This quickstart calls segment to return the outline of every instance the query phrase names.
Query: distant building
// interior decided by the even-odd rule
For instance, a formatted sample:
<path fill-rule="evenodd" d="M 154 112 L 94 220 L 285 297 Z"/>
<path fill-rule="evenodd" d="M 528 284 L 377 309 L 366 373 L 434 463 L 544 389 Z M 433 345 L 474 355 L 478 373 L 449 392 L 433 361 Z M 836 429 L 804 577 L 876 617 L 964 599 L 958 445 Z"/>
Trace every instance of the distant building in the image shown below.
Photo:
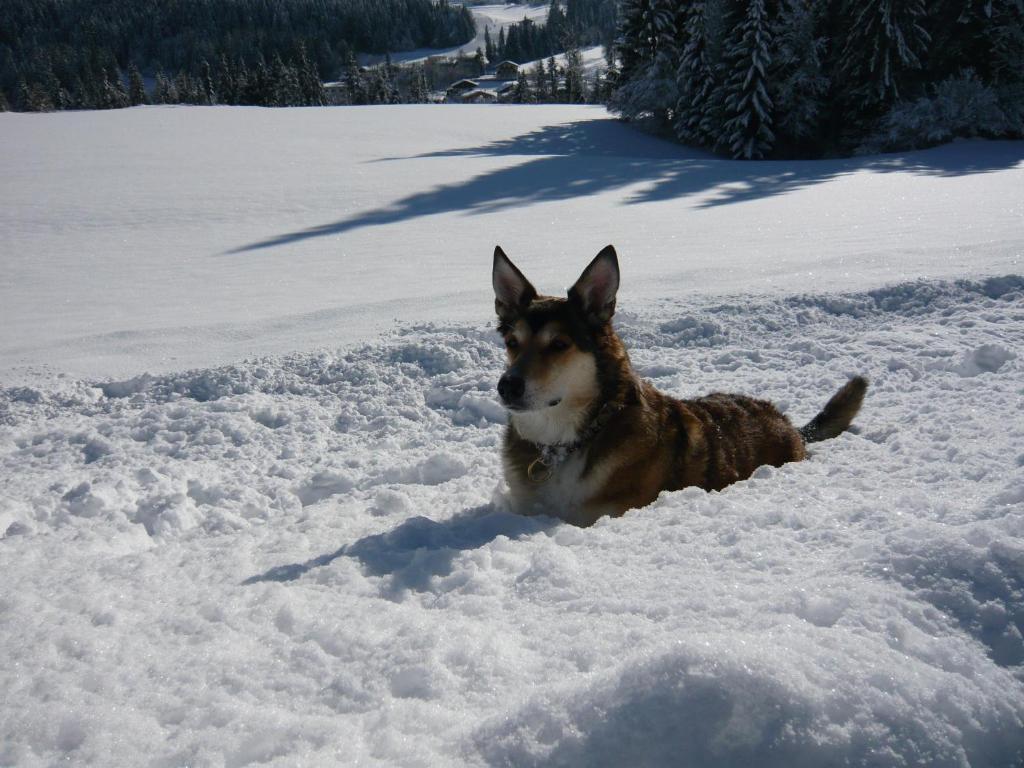
<path fill-rule="evenodd" d="M 479 89 L 466 92 L 462 94 L 461 99 L 462 103 L 493 103 L 497 100 L 497 96 L 493 91 Z"/>
<path fill-rule="evenodd" d="M 497 90 L 497 100 L 502 103 L 506 103 L 511 101 L 515 98 L 517 89 L 515 81 L 505 84 Z"/>
<path fill-rule="evenodd" d="M 449 100 L 457 101 L 461 99 L 464 94 L 479 88 L 479 83 L 473 80 L 467 79 L 462 79 L 452 84 L 447 90 L 446 95 Z"/>
<path fill-rule="evenodd" d="M 499 80 L 515 80 L 518 76 L 519 66 L 516 62 L 509 60 L 505 60 L 496 65 L 495 72 L 495 78 Z"/>

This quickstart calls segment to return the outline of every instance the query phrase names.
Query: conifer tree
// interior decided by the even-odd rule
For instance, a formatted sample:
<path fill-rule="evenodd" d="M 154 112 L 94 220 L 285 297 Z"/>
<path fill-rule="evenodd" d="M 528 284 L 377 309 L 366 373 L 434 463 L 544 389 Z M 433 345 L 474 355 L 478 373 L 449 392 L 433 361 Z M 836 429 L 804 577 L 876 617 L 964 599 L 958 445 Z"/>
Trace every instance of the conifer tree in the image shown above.
<path fill-rule="evenodd" d="M 491 37 L 489 25 L 485 27 L 484 39 L 485 43 L 485 55 L 488 61 L 492 63 L 496 63 L 497 55 L 495 48 L 494 43 Z"/>
<path fill-rule="evenodd" d="M 250 89 L 249 83 L 250 79 L 250 74 L 244 62 L 239 58 L 237 65 L 229 70 L 231 79 L 229 84 L 232 89 L 232 104 L 252 103 L 250 102 L 245 102 L 245 98 Z"/>
<path fill-rule="evenodd" d="M 159 104 L 173 104 L 178 103 L 178 95 L 176 87 L 162 70 L 158 70 L 155 80 L 154 95 L 154 103 Z"/>
<path fill-rule="evenodd" d="M 115 71 L 104 72 L 101 87 L 100 98 L 97 107 L 101 109 L 116 109 L 125 107 L 129 105 L 129 101 L 128 94 L 120 78 L 119 74 Z"/>
<path fill-rule="evenodd" d="M 548 78 L 547 91 L 551 102 L 560 102 L 559 73 L 555 60 L 552 56 L 547 59 L 547 74 Z"/>
<path fill-rule="evenodd" d="M 525 69 L 520 69 L 518 73 L 514 92 L 513 93 L 513 100 L 517 103 L 526 104 L 535 102 L 534 94 L 529 82 Z"/>
<path fill-rule="evenodd" d="M 771 60 L 771 31 L 764 0 L 749 0 L 745 15 L 735 27 L 726 56 L 728 77 L 723 87 L 726 120 L 718 143 L 725 147 L 734 158 L 756 159 L 762 157 L 770 151 L 775 138 L 772 129 L 772 103 L 767 86 L 767 75 Z"/>
<path fill-rule="evenodd" d="M 586 99 L 582 54 L 578 46 L 572 45 L 565 52 L 566 57 L 565 78 L 567 99 L 569 103 L 584 103 Z"/>
<path fill-rule="evenodd" d="M 429 101 L 429 89 L 426 77 L 425 67 L 421 64 L 415 64 L 413 70 L 410 88 L 410 100 L 414 103 L 425 103 Z"/>
<path fill-rule="evenodd" d="M 846 0 L 844 6 L 849 22 L 849 30 L 842 53 L 841 70 L 844 82 L 848 84 L 848 99 L 861 106 L 870 107 L 891 102 L 899 98 L 907 71 L 920 68 L 930 38 L 924 26 L 925 8 L 923 0 Z"/>
<path fill-rule="evenodd" d="M 316 66 L 309 57 L 304 46 L 300 46 L 297 66 L 300 84 L 302 103 L 311 106 L 322 106 L 325 102 L 325 92 Z"/>
<path fill-rule="evenodd" d="M 129 102 L 131 106 L 137 106 L 147 103 L 147 98 L 143 80 L 141 73 L 136 65 L 133 63 L 128 67 L 129 85 Z"/>
<path fill-rule="evenodd" d="M 991 9 L 985 25 L 986 36 L 989 41 L 991 62 L 991 76 L 994 84 L 998 86 L 1014 84 L 1020 87 L 1024 82 L 1024 3 L 1019 0 L 992 0 L 984 6 Z M 1018 108 L 1024 112 L 1024 104 L 1018 104 Z"/>
<path fill-rule="evenodd" d="M 215 78 L 215 90 L 218 95 L 218 99 L 221 103 L 228 104 L 238 104 L 237 80 L 226 55 L 222 53 L 218 60 Z"/>
<path fill-rule="evenodd" d="M 218 97 L 215 86 L 212 71 L 209 62 L 204 58 L 200 64 L 200 85 L 203 103 L 213 105 L 218 103 Z"/>
<path fill-rule="evenodd" d="M 830 82 L 824 71 L 825 38 L 820 35 L 814 0 L 782 0 L 778 16 L 772 26 L 775 52 L 769 74 L 774 105 L 775 131 L 779 140 L 787 143 L 792 147 L 813 145 L 821 129 L 822 114 Z"/>
<path fill-rule="evenodd" d="M 349 104 L 356 105 L 367 104 L 369 95 L 367 86 L 362 73 L 357 64 L 354 54 L 350 51 L 347 59 L 344 76 L 344 84 L 345 90 Z"/>
<path fill-rule="evenodd" d="M 710 58 L 705 0 L 696 0 L 688 5 L 682 21 L 683 31 L 681 36 L 684 40 L 676 73 L 678 99 L 676 109 L 674 129 L 677 136 L 682 142 L 700 145 L 713 144 L 715 121 L 712 108 L 716 89 L 718 84 L 715 69 Z"/>
<path fill-rule="evenodd" d="M 548 89 L 549 81 L 543 61 L 538 61 L 530 73 L 534 82 L 533 90 L 535 101 L 543 103 L 552 100 Z"/>

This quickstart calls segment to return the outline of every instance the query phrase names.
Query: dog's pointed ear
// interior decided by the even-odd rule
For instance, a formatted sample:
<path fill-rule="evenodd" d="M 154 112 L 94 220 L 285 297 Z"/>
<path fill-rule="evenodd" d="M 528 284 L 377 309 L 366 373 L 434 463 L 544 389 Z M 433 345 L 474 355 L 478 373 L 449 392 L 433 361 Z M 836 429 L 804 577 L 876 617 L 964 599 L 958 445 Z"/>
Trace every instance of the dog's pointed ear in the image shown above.
<path fill-rule="evenodd" d="M 495 308 L 500 320 L 512 320 L 537 297 L 537 293 L 532 285 L 515 265 L 511 261 L 500 247 L 496 246 L 494 252 L 492 275 L 492 281 L 495 294 Z"/>
<path fill-rule="evenodd" d="M 619 287 L 620 275 L 616 252 L 613 246 L 608 245 L 597 255 L 568 292 L 569 299 L 580 308 L 588 322 L 595 325 L 601 325 L 608 322 L 614 314 L 617 291 Z"/>

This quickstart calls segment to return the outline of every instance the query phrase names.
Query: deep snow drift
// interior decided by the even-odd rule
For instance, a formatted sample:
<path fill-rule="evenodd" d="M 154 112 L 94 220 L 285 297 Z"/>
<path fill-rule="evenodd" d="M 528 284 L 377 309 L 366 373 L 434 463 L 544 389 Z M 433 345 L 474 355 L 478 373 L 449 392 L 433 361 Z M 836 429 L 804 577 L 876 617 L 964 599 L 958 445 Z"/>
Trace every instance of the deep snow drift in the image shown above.
<path fill-rule="evenodd" d="M 501 765 L 1017 766 L 1024 755 L 1024 278 L 1017 276 L 1023 188 L 1018 145 L 971 143 L 895 158 L 824 163 L 743 165 L 683 154 L 649 138 L 633 146 L 597 110 L 466 109 L 512 135 L 544 134 L 549 154 L 480 152 L 482 126 L 449 123 L 443 136 L 394 124 L 408 109 L 305 110 L 147 109 L 100 115 L 0 116 L 0 137 L 28 142 L 20 154 L 0 146 L 17 188 L 4 184 L 0 415 L 0 653 L 0 765 L 490 764 Z M 689 489 L 587 530 L 506 512 L 496 454 L 503 416 L 491 392 L 503 358 L 490 320 L 489 251 L 497 238 L 543 291 L 570 283 L 603 242 L 622 243 L 624 288 L 616 321 L 640 373 L 680 397 L 724 388 L 774 399 L 799 423 L 813 415 L 848 374 L 865 373 L 873 383 L 856 431 L 815 447 L 812 457 L 711 494 Z M 399 137 L 419 160 L 387 162 Z M 422 127 L 452 109 L 413 110 Z M 589 195 L 571 191 L 588 174 Z"/>

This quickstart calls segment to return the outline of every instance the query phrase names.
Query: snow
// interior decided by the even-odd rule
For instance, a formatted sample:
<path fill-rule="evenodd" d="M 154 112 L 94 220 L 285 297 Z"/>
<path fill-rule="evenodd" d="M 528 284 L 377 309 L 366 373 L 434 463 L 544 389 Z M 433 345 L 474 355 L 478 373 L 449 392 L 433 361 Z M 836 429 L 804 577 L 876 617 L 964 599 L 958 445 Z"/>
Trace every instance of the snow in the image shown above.
<path fill-rule="evenodd" d="M 607 63 L 605 59 L 604 47 L 600 45 L 583 47 L 580 51 L 584 72 L 590 78 L 597 72 L 607 69 Z M 542 60 L 538 59 L 521 64 L 520 68 L 531 72 Z M 566 56 L 563 52 L 554 57 L 557 65 L 564 68 L 567 64 Z M 543 59 L 546 65 L 547 59 Z"/>
<path fill-rule="evenodd" d="M 224 363 L 259 354 L 307 351 L 365 340 L 399 322 L 478 321 L 492 312 L 492 300 L 482 288 L 495 242 L 551 290 L 570 284 L 583 263 L 607 243 L 615 243 L 628 267 L 621 306 L 668 296 L 687 299 L 712 293 L 865 289 L 910 278 L 1018 272 L 1024 245 L 1024 147 L 1014 142 L 965 142 L 914 153 L 831 161 L 734 163 L 635 133 L 596 106 L 410 105 L 327 109 L 196 108 L 146 107 L 113 113 L 0 114 L 0 238 L 5 274 L 0 283 L 0 374 L 25 376 L 28 368 L 88 377 L 116 378 Z"/>
<path fill-rule="evenodd" d="M 1024 355 L 1024 278 L 1019 275 L 1024 188 L 1021 144 L 968 142 L 907 155 L 800 163 L 732 163 L 635 135 L 596 108 L 451 106 L 299 110 L 148 108 L 106 113 L 0 115 L 0 238 L 5 278 L 0 283 L 0 552 L 5 588 L 0 594 L 0 765 L 160 765 L 503 765 L 1016 766 L 1024 755 Z M 624 273 L 616 322 L 639 372 L 678 397 L 729 389 L 773 399 L 799 423 L 811 417 L 848 374 L 866 373 L 873 384 L 855 431 L 815 446 L 808 462 L 765 469 L 717 494 L 688 489 L 586 530 L 506 510 L 497 452 L 504 416 L 492 393 L 504 356 L 493 332 L 489 253 L 497 240 L 543 291 L 569 284 L 604 243 L 617 244 Z"/>

